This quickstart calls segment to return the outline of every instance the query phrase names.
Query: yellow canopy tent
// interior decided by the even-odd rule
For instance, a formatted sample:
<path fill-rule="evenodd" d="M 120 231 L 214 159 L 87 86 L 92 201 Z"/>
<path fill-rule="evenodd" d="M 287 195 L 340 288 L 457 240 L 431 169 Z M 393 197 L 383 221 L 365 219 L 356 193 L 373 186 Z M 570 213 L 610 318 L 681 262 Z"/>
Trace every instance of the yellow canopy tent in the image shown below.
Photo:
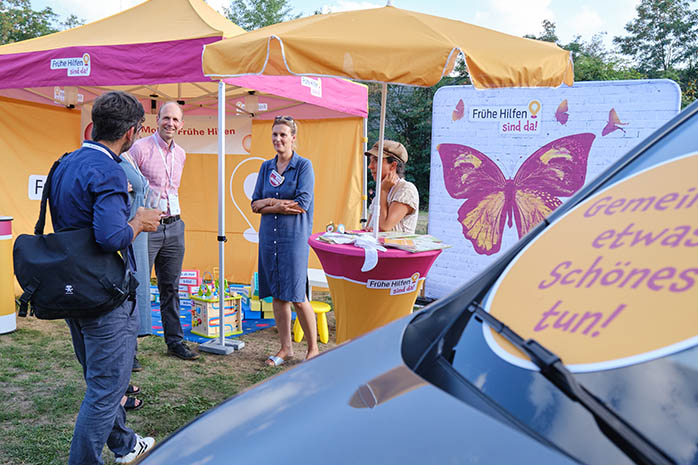
<path fill-rule="evenodd" d="M 478 88 L 556 86 L 573 83 L 573 69 L 569 52 L 551 43 L 517 37 L 459 21 L 387 6 L 380 8 L 311 16 L 258 29 L 206 47 L 203 57 L 204 74 L 213 77 L 235 76 L 248 74 L 337 76 L 367 81 L 399 83 L 420 86 L 432 86 L 453 69 L 459 52 L 464 55 L 472 83 Z"/>
<path fill-rule="evenodd" d="M 312 16 L 270 26 L 205 46 L 203 57 L 204 74 L 213 78 L 247 75 L 296 75 L 335 76 L 383 83 L 379 139 L 379 154 L 383 149 L 387 82 L 421 86 L 432 86 L 453 70 L 459 54 L 463 53 L 473 85 L 478 88 L 556 86 L 573 84 L 573 67 L 569 52 L 550 43 L 517 37 L 458 21 L 391 7 L 389 0 L 387 7 Z M 382 164 L 378 163 L 377 178 L 381 179 Z"/>
<path fill-rule="evenodd" d="M 147 111 L 155 111 L 158 102 L 176 100 L 182 102 L 186 118 L 191 115 L 216 115 L 218 84 L 203 75 L 200 63 L 203 45 L 245 32 L 200 0 L 149 0 L 128 10 L 96 22 L 58 33 L 0 47 L 0 154 L 5 172 L 0 180 L 0 213 L 14 217 L 14 234 L 31 232 L 38 213 L 39 201 L 30 199 L 31 180 L 46 174 L 52 162 L 63 153 L 78 148 L 82 138 L 80 109 L 106 90 L 125 90 L 140 98 Z M 229 167 L 223 175 L 230 181 L 225 205 L 229 212 L 224 227 L 230 243 L 225 257 L 230 266 L 227 278 L 247 283 L 256 267 L 256 243 L 248 241 L 243 235 L 246 230 L 257 227 L 259 219 L 246 210 L 249 200 L 245 197 L 244 182 L 273 151 L 269 138 L 271 118 L 281 112 L 300 118 L 299 152 L 312 160 L 317 174 L 315 223 L 319 228 L 331 220 L 357 226 L 361 213 L 361 159 L 364 119 L 367 109 L 365 88 L 346 81 L 323 81 L 323 97 L 301 93 L 300 77 L 292 81 L 258 79 L 228 86 L 225 95 L 229 113 L 253 117 L 251 153 L 228 154 Z M 187 157 L 180 193 L 183 214 L 187 223 L 185 267 L 211 271 L 219 262 L 213 243 L 216 239 L 216 155 L 210 153 Z"/>

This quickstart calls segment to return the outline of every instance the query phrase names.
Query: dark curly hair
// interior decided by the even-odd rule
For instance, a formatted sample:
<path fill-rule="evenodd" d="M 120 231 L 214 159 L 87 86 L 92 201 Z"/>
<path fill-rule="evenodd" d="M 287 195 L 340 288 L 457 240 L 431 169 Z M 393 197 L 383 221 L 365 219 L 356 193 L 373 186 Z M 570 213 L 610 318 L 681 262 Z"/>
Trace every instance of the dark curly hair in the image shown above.
<path fill-rule="evenodd" d="M 92 120 L 93 124 L 91 136 L 92 140 L 113 142 L 119 139 L 132 127 L 144 121 L 144 110 L 142 105 L 133 95 L 120 91 L 110 91 L 100 96 L 96 99 L 92 109 Z"/>

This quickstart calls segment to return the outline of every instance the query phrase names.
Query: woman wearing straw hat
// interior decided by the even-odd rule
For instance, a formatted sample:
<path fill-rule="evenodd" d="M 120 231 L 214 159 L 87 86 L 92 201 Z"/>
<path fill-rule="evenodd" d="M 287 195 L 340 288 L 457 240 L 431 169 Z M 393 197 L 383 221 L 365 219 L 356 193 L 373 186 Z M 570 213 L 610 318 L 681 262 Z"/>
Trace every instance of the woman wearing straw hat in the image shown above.
<path fill-rule="evenodd" d="M 408 152 L 401 143 L 385 139 L 382 160 L 382 178 L 380 186 L 380 192 L 376 194 L 369 208 L 369 216 L 366 230 L 374 231 L 376 219 L 373 214 L 376 202 L 380 201 L 380 212 L 379 231 L 392 231 L 410 233 L 414 233 L 417 225 L 419 202 L 418 192 L 414 184 L 404 179 L 405 165 L 408 159 Z M 377 141 L 372 148 L 364 154 L 369 158 L 369 168 L 375 181 L 377 177 L 377 170 L 379 145 Z"/>
<path fill-rule="evenodd" d="M 308 346 L 306 360 L 318 355 L 317 332 L 314 312 L 306 297 L 306 289 L 309 247 L 308 242 L 312 229 L 314 195 L 314 175 L 311 162 L 294 152 L 297 130 L 297 124 L 291 116 L 276 116 L 272 128 L 272 141 L 277 154 L 274 158 L 266 161 L 261 166 L 252 198 L 252 210 L 262 215 L 259 234 L 259 261 L 258 270 L 260 298 L 273 297 L 273 309 L 281 345 L 280 351 L 266 360 L 267 365 L 276 367 L 294 356 L 291 341 L 291 302 L 295 310 L 307 339 Z"/>

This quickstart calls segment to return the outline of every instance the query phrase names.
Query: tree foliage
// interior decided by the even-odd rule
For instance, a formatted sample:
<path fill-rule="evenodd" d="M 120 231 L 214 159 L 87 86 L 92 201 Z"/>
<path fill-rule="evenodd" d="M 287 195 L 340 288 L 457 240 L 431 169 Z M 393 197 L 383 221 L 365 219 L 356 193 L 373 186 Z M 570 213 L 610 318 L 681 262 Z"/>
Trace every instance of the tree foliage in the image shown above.
<path fill-rule="evenodd" d="M 32 10 L 30 0 L 0 0 L 0 43 L 5 44 L 24 40 L 51 33 L 57 31 L 54 24 L 58 17 L 49 6 L 39 11 Z"/>
<path fill-rule="evenodd" d="M 523 36 L 526 38 L 538 40 L 549 42 L 557 43 L 559 39 L 556 33 L 556 27 L 555 23 L 546 19 L 542 21 L 543 32 L 538 36 L 527 34 Z"/>
<path fill-rule="evenodd" d="M 621 53 L 631 57 L 637 62 L 639 70 L 650 75 L 670 71 L 682 65 L 694 66 L 696 62 L 696 53 L 698 49 L 698 12 L 690 8 L 690 2 L 686 0 L 642 0 L 636 9 L 638 16 L 625 26 L 628 36 L 614 37 L 614 42 L 619 45 Z"/>
<path fill-rule="evenodd" d="M 575 81 L 591 81 L 663 78 L 674 80 L 680 85 L 682 92 L 682 105 L 687 105 L 696 98 L 696 85 L 698 77 L 698 66 L 696 66 L 696 46 L 689 41 L 690 35 L 684 35 L 682 39 L 688 41 L 680 45 L 685 49 L 679 53 L 675 47 L 663 48 L 661 39 L 654 37 L 656 44 L 648 40 L 649 32 L 642 38 L 647 46 L 654 45 L 657 56 L 671 52 L 675 55 L 671 66 L 666 67 L 658 61 L 654 63 L 648 58 L 650 52 L 643 48 L 648 53 L 638 52 L 642 58 L 647 58 L 644 64 L 639 62 L 635 54 L 627 54 L 628 48 L 620 45 L 619 38 L 614 38 L 619 54 L 607 50 L 603 44 L 603 33 L 594 35 L 590 41 L 585 41 L 578 35 L 569 44 L 561 44 L 557 38 L 555 23 L 545 19 L 542 24 L 543 32 L 538 35 L 528 35 L 524 37 L 554 42 L 559 46 L 570 51 L 574 64 L 574 73 Z M 645 22 L 655 24 L 661 23 L 661 14 L 666 20 L 670 11 L 675 16 L 674 27 L 676 31 L 696 28 L 696 13 L 687 7 L 687 2 L 680 0 L 643 0 L 638 7 L 638 17 L 629 23 L 628 29 L 638 30 L 636 25 Z M 641 42 L 626 36 L 620 42 L 631 43 L 639 47 Z M 678 14 L 678 5 L 685 9 L 682 15 Z M 660 25 L 663 30 L 671 29 L 666 25 Z M 657 13 L 657 17 L 652 17 L 651 12 Z M 657 9 L 659 4 L 666 10 Z"/>
<path fill-rule="evenodd" d="M 285 21 L 299 18 L 301 15 L 294 15 L 287 0 L 233 0 L 229 7 L 223 7 L 225 16 L 233 22 L 244 29 L 249 31 Z"/>
<path fill-rule="evenodd" d="M 47 7 L 42 10 L 36 11 L 32 9 L 30 0 L 0 0 L 0 45 L 30 39 L 80 25 L 85 22 L 73 14 L 61 22 L 58 14 L 53 11 L 51 7 Z"/>
<path fill-rule="evenodd" d="M 59 23 L 62 30 L 65 30 L 80 26 L 85 24 L 85 20 L 78 17 L 74 14 L 72 14 L 63 21 Z"/>

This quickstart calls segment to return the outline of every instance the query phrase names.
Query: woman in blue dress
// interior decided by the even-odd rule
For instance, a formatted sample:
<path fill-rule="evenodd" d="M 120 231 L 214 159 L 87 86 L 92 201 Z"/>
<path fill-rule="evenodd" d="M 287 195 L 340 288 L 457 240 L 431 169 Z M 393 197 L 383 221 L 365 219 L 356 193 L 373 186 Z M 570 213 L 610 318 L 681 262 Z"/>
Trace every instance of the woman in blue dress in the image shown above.
<path fill-rule="evenodd" d="M 139 282 L 137 290 L 137 304 L 139 315 L 139 325 L 138 336 L 140 337 L 152 334 L 152 329 L 150 295 L 150 281 L 148 255 L 148 233 L 138 235 L 132 244 L 137 268 L 136 277 Z M 146 192 L 148 183 L 127 151 L 121 155 L 122 161 L 120 165 L 124 171 L 130 185 L 129 194 L 131 206 L 130 218 L 134 216 L 138 207 L 145 207 Z M 136 365 L 134 372 L 139 370 L 138 362 L 134 361 Z"/>
<path fill-rule="evenodd" d="M 306 293 L 309 246 L 308 242 L 312 229 L 314 194 L 314 174 L 311 162 L 295 153 L 294 148 L 298 127 L 291 116 L 276 116 L 272 128 L 272 142 L 277 153 L 275 157 L 262 163 L 252 199 L 252 211 L 262 215 L 259 234 L 259 251 L 258 278 L 260 299 L 273 296 L 273 309 L 281 345 L 280 351 L 266 360 L 267 365 L 276 366 L 293 357 L 291 330 L 291 303 L 295 310 L 307 339 L 308 346 L 306 360 L 318 355 L 317 330 L 313 309 L 307 299 Z"/>

